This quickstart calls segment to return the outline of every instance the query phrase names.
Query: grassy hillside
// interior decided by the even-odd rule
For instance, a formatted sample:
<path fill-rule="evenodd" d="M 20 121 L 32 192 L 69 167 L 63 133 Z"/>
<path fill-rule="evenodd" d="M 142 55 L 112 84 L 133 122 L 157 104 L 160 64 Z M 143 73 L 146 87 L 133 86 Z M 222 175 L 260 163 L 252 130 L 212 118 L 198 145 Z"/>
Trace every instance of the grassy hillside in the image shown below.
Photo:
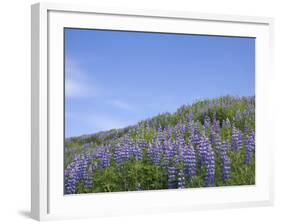
<path fill-rule="evenodd" d="M 95 134 L 66 139 L 64 160 L 65 168 L 65 194 L 81 193 L 147 190 L 217 186 L 248 185 L 255 184 L 255 97 L 238 97 L 226 96 L 218 98 L 199 101 L 191 105 L 183 105 L 173 114 L 165 113 L 122 129 L 105 131 Z"/>

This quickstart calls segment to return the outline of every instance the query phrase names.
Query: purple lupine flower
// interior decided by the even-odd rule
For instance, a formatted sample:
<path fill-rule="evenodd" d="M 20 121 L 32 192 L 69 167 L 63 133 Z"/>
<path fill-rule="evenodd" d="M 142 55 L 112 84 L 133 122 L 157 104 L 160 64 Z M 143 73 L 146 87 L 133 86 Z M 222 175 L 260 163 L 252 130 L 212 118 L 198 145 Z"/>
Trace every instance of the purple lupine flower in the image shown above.
<path fill-rule="evenodd" d="M 186 128 L 184 123 L 178 122 L 175 127 L 175 134 L 178 135 L 184 135 L 186 131 Z"/>
<path fill-rule="evenodd" d="M 142 150 L 136 143 L 133 147 L 133 154 L 136 161 L 141 161 L 142 159 Z"/>
<path fill-rule="evenodd" d="M 64 175 L 65 173 L 64 185 L 65 189 L 65 193 L 67 194 L 71 194 L 75 193 L 76 190 L 76 186 L 79 181 L 80 177 L 79 177 L 77 164 L 75 164 L 76 158 L 74 158 L 74 160 L 69 164 L 65 170 Z"/>
<path fill-rule="evenodd" d="M 127 138 L 124 138 L 122 142 L 120 143 L 119 147 L 121 159 L 122 162 L 125 161 L 129 160 L 129 149 L 128 142 Z"/>
<path fill-rule="evenodd" d="M 169 189 L 173 189 L 176 188 L 176 170 L 175 166 L 171 165 L 168 168 L 168 187 Z"/>
<path fill-rule="evenodd" d="M 224 127 L 228 129 L 232 128 L 231 127 L 231 123 L 229 119 L 228 118 L 225 120 L 225 124 Z"/>
<path fill-rule="evenodd" d="M 218 120 L 214 120 L 213 125 L 213 129 L 216 134 L 220 133 L 220 124 Z"/>
<path fill-rule="evenodd" d="M 187 174 L 191 180 L 196 174 L 196 155 L 192 145 L 188 145 L 186 152 L 186 156 L 184 161 L 185 167 L 185 171 L 186 169 Z"/>
<path fill-rule="evenodd" d="M 98 166 L 97 162 L 95 162 L 93 163 L 91 168 L 92 168 L 91 172 L 94 173 L 96 170 L 97 172 Z"/>
<path fill-rule="evenodd" d="M 173 160 L 175 166 L 177 166 L 177 165 L 180 161 L 182 152 L 180 151 L 182 151 L 182 147 L 186 146 L 185 145 L 184 143 L 182 146 L 178 146 L 175 141 L 171 141 L 170 144 L 171 147 L 170 148 L 169 154 L 170 160 Z"/>
<path fill-rule="evenodd" d="M 119 166 L 122 162 L 127 161 L 134 156 L 134 151 L 133 153 L 134 147 L 134 142 L 130 139 L 129 135 L 125 135 L 121 140 L 116 149 L 115 150 L 114 157 L 116 165 Z"/>
<path fill-rule="evenodd" d="M 221 149 L 226 151 L 226 152 L 231 149 L 231 145 L 229 139 L 225 139 L 227 140 L 224 140 L 221 146 Z"/>
<path fill-rule="evenodd" d="M 188 122 L 194 121 L 193 120 L 193 113 L 191 111 L 189 114 L 188 112 L 187 118 Z"/>
<path fill-rule="evenodd" d="M 177 136 L 176 134 L 176 142 L 177 146 L 183 148 L 185 146 L 185 142 L 184 137 L 182 134 L 178 134 Z"/>
<path fill-rule="evenodd" d="M 237 111 L 235 115 L 235 121 L 240 121 L 242 119 L 240 111 Z"/>
<path fill-rule="evenodd" d="M 230 146 L 229 145 L 229 141 L 227 140 L 225 141 L 222 142 L 222 143 L 219 151 L 223 151 L 227 152 L 228 151 Z"/>
<path fill-rule="evenodd" d="M 193 134 L 193 127 L 194 123 L 193 118 L 193 114 L 191 111 L 188 115 L 187 119 L 188 121 L 188 132 L 189 134 Z"/>
<path fill-rule="evenodd" d="M 159 141 L 161 144 L 165 139 L 165 135 L 162 129 L 161 125 L 160 124 L 157 131 L 156 140 Z"/>
<path fill-rule="evenodd" d="M 69 164 L 65 170 L 65 182 L 64 180 L 65 190 L 66 194 L 70 194 L 75 193 L 76 189 L 76 185 L 78 182 L 80 178 L 78 172 L 77 172 L 80 168 L 79 162 L 80 162 L 78 157 L 74 157 L 73 161 Z"/>
<path fill-rule="evenodd" d="M 167 137 L 166 135 L 167 138 L 166 139 L 172 138 L 174 132 L 174 128 L 170 126 L 169 125 L 166 129 L 166 131 Z"/>
<path fill-rule="evenodd" d="M 200 142 L 198 146 L 198 149 L 199 163 L 200 166 L 202 169 L 205 164 L 207 157 L 209 145 L 210 144 L 208 139 L 202 136 L 200 140 Z"/>
<path fill-rule="evenodd" d="M 233 151 L 237 151 L 241 149 L 242 147 L 242 134 L 239 130 L 238 128 L 237 130 L 235 126 L 233 126 L 232 131 L 232 149 Z"/>
<path fill-rule="evenodd" d="M 163 163 L 164 161 L 164 167 L 167 167 L 169 164 L 170 160 L 174 158 L 175 154 L 174 147 L 175 149 L 175 147 L 174 143 L 170 140 L 166 140 L 164 143 L 163 148 L 164 154 L 163 161 L 164 159 Z"/>
<path fill-rule="evenodd" d="M 90 143 L 86 143 L 82 145 L 82 151 L 86 151 L 88 149 L 90 145 Z"/>
<path fill-rule="evenodd" d="M 183 189 L 181 188 L 185 188 L 185 178 L 183 170 L 179 170 L 177 178 L 178 183 L 177 187 Z"/>
<path fill-rule="evenodd" d="M 86 186 L 90 186 L 90 178 L 88 175 L 88 165 L 92 159 L 92 155 L 87 154 L 83 154 L 74 157 L 73 161 L 69 164 L 65 170 L 65 179 L 64 183 L 65 187 L 65 193 L 67 194 L 71 194 L 76 193 L 76 187 L 79 181 L 87 181 L 83 183 L 85 184 L 86 182 Z"/>
<path fill-rule="evenodd" d="M 207 154 L 205 164 L 206 168 L 206 172 L 204 180 L 206 188 L 207 187 L 214 186 L 215 182 L 215 155 L 213 150 L 210 144 L 209 145 L 207 148 Z"/>
<path fill-rule="evenodd" d="M 193 136 L 193 140 L 192 145 L 193 143 L 196 147 L 200 142 L 200 136 L 199 129 L 199 125 L 197 122 L 194 128 Z"/>
<path fill-rule="evenodd" d="M 110 165 L 110 156 L 107 151 L 108 151 L 108 148 L 104 146 L 103 146 L 96 148 L 96 152 L 95 157 L 98 162 L 98 164 L 94 166 L 97 166 L 97 168 L 105 169 L 106 168 Z"/>
<path fill-rule="evenodd" d="M 221 162 L 221 166 L 222 178 L 223 182 L 226 182 L 230 177 L 231 168 L 230 167 L 230 160 L 228 156 L 227 157 L 227 153 L 228 143 L 227 142 L 223 142 L 221 146 L 220 155 Z"/>
<path fill-rule="evenodd" d="M 237 140 L 238 142 L 238 132 L 236 128 L 234 127 L 236 126 L 233 126 L 232 131 L 232 149 L 235 151 L 239 150 L 238 149 Z"/>
<path fill-rule="evenodd" d="M 210 132 L 210 141 L 213 146 L 215 142 L 215 137 L 216 133 L 213 127 L 211 127 Z"/>
<path fill-rule="evenodd" d="M 115 151 L 114 156 L 115 162 L 117 166 L 120 166 L 122 162 L 122 154 L 120 146 L 116 148 Z"/>
<path fill-rule="evenodd" d="M 85 190 L 86 189 L 91 189 L 93 184 L 92 181 L 91 169 L 90 169 L 89 165 L 92 160 L 93 160 L 93 156 L 88 152 L 89 153 L 84 154 L 83 158 L 82 173 L 82 178 Z"/>
<path fill-rule="evenodd" d="M 221 147 L 221 139 L 220 134 L 216 133 L 214 137 L 214 141 L 213 146 L 214 144 L 214 149 L 219 151 Z"/>
<path fill-rule="evenodd" d="M 210 117 L 207 115 L 205 115 L 204 118 L 204 126 L 206 130 L 210 125 L 211 123 Z"/>
<path fill-rule="evenodd" d="M 93 184 L 92 182 L 92 178 L 90 174 L 85 170 L 83 173 L 83 184 L 85 185 L 83 185 L 85 189 L 91 189 Z"/>
<path fill-rule="evenodd" d="M 238 147 L 240 150 L 243 146 L 243 136 L 241 131 L 239 129 L 238 131 L 238 140 L 237 145 L 238 143 Z"/>
<path fill-rule="evenodd" d="M 190 134 L 188 139 L 188 143 L 194 145 L 194 141 L 195 143 L 194 138 L 194 134 L 192 134 L 194 133 Z"/>
<path fill-rule="evenodd" d="M 157 142 L 153 144 L 149 144 L 148 151 L 148 157 L 151 159 L 152 163 L 158 166 L 160 165 L 162 149 L 162 145 L 159 145 L 161 144 Z"/>
<path fill-rule="evenodd" d="M 250 134 L 246 140 L 245 144 L 246 146 L 246 152 L 244 162 L 244 164 L 248 165 L 250 163 L 254 149 L 255 149 L 255 145 L 254 132 Z"/>
<path fill-rule="evenodd" d="M 186 123 L 181 123 L 180 126 L 180 132 L 182 135 L 186 135 L 185 134 L 187 130 L 187 126 Z"/>
<path fill-rule="evenodd" d="M 167 169 L 169 162 L 170 157 L 169 156 L 170 152 L 169 154 L 170 147 L 168 141 L 166 140 L 163 145 L 163 167 Z"/>
<path fill-rule="evenodd" d="M 142 149 L 147 148 L 147 144 L 145 140 L 143 138 L 139 138 L 138 145 L 139 148 Z"/>
<path fill-rule="evenodd" d="M 133 147 L 133 142 L 131 140 L 129 135 L 126 135 L 123 141 L 123 159 L 124 161 L 128 161 L 133 155 L 133 151 L 132 153 Z"/>

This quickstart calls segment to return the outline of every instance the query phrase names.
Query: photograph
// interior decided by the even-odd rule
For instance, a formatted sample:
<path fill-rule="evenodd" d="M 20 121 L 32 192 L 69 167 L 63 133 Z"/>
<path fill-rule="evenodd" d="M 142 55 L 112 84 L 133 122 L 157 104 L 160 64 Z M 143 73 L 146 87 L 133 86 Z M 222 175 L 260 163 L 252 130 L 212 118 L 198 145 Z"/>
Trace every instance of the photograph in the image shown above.
<path fill-rule="evenodd" d="M 196 188 L 221 187 L 235 187 L 243 185 L 255 185 L 255 60 L 255 37 L 226 36 L 195 34 L 96 29 L 68 28 L 64 27 L 64 129 L 64 174 L 64 195 L 76 194 L 160 190 L 188 190 Z"/>

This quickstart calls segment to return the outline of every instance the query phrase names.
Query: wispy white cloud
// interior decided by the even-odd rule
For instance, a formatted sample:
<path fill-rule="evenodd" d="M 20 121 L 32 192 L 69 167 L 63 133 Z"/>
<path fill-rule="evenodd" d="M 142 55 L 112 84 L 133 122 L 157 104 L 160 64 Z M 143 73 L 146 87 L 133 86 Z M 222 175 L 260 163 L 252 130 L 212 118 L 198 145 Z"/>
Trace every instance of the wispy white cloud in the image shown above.
<path fill-rule="evenodd" d="M 71 98 L 93 97 L 97 96 L 97 89 L 92 85 L 76 80 L 70 79 L 71 80 L 66 80 L 65 85 L 65 91 L 66 97 Z"/>
<path fill-rule="evenodd" d="M 99 91 L 96 85 L 94 85 L 92 80 L 90 80 L 89 74 L 88 74 L 81 68 L 77 62 L 72 59 L 66 58 L 66 62 L 65 87 L 65 93 L 66 97 L 71 98 L 89 98 L 97 96 Z"/>
<path fill-rule="evenodd" d="M 134 111 L 135 109 L 133 106 L 126 102 L 119 100 L 115 100 L 117 99 L 109 101 L 110 104 L 115 107 L 119 109 L 131 111 Z"/>

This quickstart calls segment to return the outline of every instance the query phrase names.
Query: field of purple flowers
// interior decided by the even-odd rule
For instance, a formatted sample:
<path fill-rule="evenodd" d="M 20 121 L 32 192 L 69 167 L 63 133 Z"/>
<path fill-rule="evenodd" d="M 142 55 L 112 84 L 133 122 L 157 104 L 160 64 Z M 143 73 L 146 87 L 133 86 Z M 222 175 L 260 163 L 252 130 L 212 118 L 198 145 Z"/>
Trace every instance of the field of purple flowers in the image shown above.
<path fill-rule="evenodd" d="M 224 186 L 247 185 L 255 184 L 255 97 L 236 97 L 227 96 L 219 98 L 199 101 L 191 105 L 185 105 L 181 107 L 173 114 L 167 113 L 142 121 L 135 125 L 122 129 L 116 129 L 91 135 L 70 138 L 65 140 L 64 164 L 65 168 L 64 175 L 65 194 L 100 192 L 112 192 L 167 189 Z"/>

